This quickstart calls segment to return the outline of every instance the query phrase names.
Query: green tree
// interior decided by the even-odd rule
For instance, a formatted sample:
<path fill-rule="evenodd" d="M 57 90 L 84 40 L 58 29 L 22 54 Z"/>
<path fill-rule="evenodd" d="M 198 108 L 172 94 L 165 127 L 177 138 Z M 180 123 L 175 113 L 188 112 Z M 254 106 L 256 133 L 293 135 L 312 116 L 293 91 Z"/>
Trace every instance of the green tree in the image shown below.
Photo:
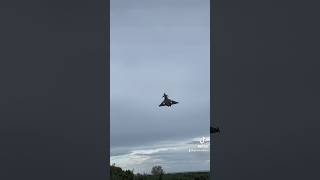
<path fill-rule="evenodd" d="M 156 176 L 159 176 L 159 180 L 162 180 L 162 177 L 164 173 L 164 171 L 161 166 L 153 166 L 151 171 L 151 175 L 152 174 Z"/>

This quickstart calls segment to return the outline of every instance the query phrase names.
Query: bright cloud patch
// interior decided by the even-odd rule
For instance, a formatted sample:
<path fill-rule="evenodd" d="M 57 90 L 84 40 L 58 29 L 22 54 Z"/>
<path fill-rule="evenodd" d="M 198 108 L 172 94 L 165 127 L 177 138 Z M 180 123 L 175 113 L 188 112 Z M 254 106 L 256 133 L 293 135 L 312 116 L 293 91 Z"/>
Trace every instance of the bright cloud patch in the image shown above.
<path fill-rule="evenodd" d="M 161 142 L 156 145 L 151 146 L 139 147 L 129 147 L 132 149 L 122 154 L 118 153 L 117 155 L 116 150 L 111 152 L 111 164 L 115 163 L 118 167 L 119 166 L 124 169 L 134 170 L 134 173 L 150 173 L 151 168 L 155 165 L 161 165 L 166 172 L 191 171 L 196 171 L 209 170 L 210 158 L 210 151 L 209 147 L 200 147 L 200 143 L 201 137 L 198 137 L 183 141 L 169 142 Z M 198 149 L 203 149 L 197 152 L 190 152 L 190 149 Z M 208 139 L 210 137 L 205 137 Z M 195 167 L 194 165 L 198 165 Z"/>

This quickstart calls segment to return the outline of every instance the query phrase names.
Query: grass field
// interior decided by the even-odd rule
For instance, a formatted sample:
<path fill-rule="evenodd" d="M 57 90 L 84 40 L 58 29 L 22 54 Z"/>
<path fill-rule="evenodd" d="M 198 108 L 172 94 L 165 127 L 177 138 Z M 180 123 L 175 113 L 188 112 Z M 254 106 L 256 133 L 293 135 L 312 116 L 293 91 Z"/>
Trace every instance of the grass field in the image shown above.
<path fill-rule="evenodd" d="M 162 180 L 209 180 L 209 172 L 185 172 L 183 173 L 175 173 L 165 174 L 162 176 Z M 139 180 L 159 180 L 160 178 L 159 176 L 151 175 L 144 175 L 146 176 L 142 176 Z"/>
<path fill-rule="evenodd" d="M 209 180 L 209 172 L 191 172 L 171 173 L 165 173 L 161 175 L 138 174 L 134 174 L 132 171 L 128 170 L 123 170 L 119 167 L 113 165 L 110 167 L 111 175 L 111 180 Z"/>

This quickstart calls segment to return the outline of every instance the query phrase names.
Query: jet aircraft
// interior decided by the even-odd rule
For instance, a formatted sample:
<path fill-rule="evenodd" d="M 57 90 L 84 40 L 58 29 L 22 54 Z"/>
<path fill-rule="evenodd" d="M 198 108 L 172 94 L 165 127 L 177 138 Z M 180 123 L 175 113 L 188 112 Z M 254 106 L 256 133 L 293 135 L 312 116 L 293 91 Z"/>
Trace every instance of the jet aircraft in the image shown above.
<path fill-rule="evenodd" d="M 168 106 L 169 107 L 174 104 L 175 104 L 179 103 L 168 98 L 168 95 L 164 93 L 163 98 L 164 98 L 163 102 L 159 105 L 159 107 L 162 106 Z"/>
<path fill-rule="evenodd" d="M 210 125 L 210 133 L 216 134 L 214 133 L 219 133 L 220 131 L 219 127 L 215 128 L 216 127 L 211 127 Z"/>

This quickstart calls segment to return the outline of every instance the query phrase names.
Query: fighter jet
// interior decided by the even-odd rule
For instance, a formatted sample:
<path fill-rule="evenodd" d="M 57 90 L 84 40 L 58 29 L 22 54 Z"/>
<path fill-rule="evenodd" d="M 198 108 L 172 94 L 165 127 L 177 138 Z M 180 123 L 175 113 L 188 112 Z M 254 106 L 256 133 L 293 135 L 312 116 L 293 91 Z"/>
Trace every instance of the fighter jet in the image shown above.
<path fill-rule="evenodd" d="M 210 133 L 216 134 L 214 133 L 219 133 L 220 131 L 219 127 L 215 128 L 216 127 L 211 127 L 210 125 Z"/>
<path fill-rule="evenodd" d="M 164 98 L 163 102 L 159 105 L 159 107 L 162 106 L 168 106 L 169 107 L 174 104 L 175 104 L 179 103 L 168 98 L 168 95 L 164 93 L 163 98 Z"/>

